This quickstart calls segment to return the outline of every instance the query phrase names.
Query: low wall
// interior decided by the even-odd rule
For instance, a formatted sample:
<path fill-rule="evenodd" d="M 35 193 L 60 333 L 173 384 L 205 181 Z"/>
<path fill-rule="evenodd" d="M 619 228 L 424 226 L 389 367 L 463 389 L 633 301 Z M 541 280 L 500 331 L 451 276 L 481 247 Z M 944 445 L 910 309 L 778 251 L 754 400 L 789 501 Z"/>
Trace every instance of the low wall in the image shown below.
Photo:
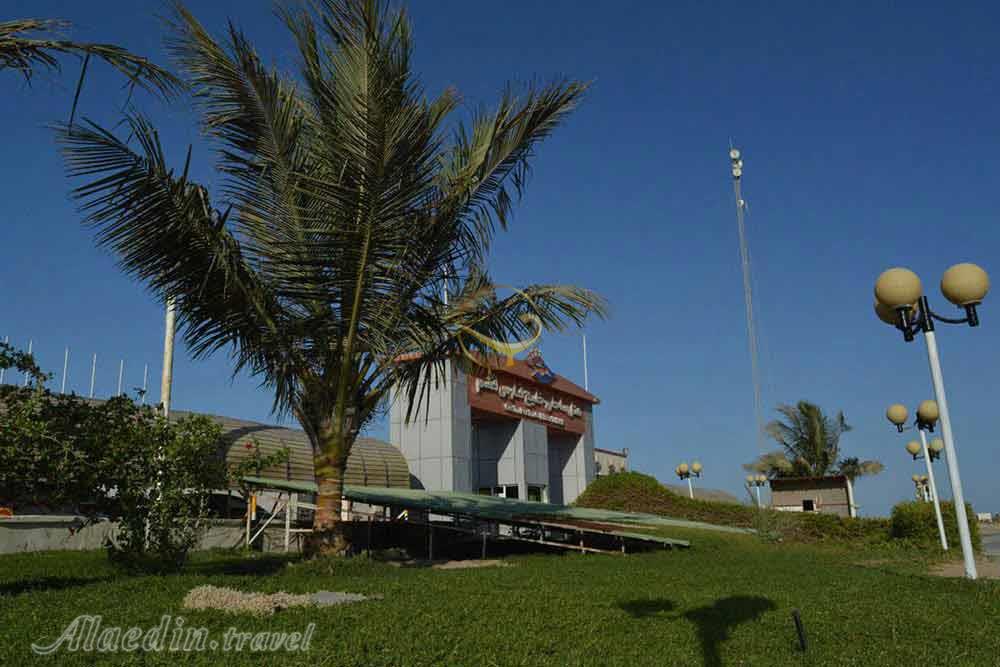
<path fill-rule="evenodd" d="M 60 515 L 22 515 L 0 519 L 0 554 L 52 550 L 92 550 L 102 548 L 106 540 L 114 535 L 118 528 L 117 523 L 105 520 L 90 524 L 85 524 L 83 517 Z M 212 521 L 201 537 L 197 549 L 230 548 L 241 547 L 245 539 L 245 523 L 238 519 L 217 519 Z M 283 526 L 270 526 L 255 542 L 255 547 L 268 551 L 280 551 L 284 549 Z M 297 550 L 297 540 L 293 540 L 291 548 Z"/>

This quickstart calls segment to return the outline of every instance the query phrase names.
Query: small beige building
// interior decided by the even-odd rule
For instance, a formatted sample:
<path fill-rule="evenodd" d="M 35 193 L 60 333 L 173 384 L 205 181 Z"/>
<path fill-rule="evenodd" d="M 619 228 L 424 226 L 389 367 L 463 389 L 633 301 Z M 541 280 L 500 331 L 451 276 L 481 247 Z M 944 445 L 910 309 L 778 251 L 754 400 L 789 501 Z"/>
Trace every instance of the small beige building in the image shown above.
<path fill-rule="evenodd" d="M 776 478 L 770 480 L 773 509 L 781 511 L 827 513 L 847 517 L 856 517 L 857 508 L 854 502 L 852 484 L 846 476 L 838 475 L 836 476 L 788 478 Z"/>
<path fill-rule="evenodd" d="M 594 447 L 595 470 L 596 476 L 603 476 L 620 472 L 624 472 L 628 470 L 628 462 L 629 452 L 628 448 L 624 448 L 620 451 L 598 448 Z"/>

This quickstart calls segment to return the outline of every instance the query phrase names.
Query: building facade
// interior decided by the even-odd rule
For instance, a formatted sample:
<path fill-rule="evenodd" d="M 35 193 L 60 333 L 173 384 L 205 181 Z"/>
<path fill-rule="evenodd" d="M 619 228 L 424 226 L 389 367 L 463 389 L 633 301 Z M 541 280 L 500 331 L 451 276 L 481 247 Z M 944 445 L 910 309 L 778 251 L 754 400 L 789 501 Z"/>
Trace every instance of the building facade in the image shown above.
<path fill-rule="evenodd" d="M 629 470 L 628 463 L 629 452 L 628 448 L 624 448 L 620 451 L 604 449 L 594 447 L 595 461 L 595 472 L 598 477 L 625 471 Z"/>
<path fill-rule="evenodd" d="M 527 359 L 488 372 L 484 369 L 470 373 L 460 370 L 457 364 L 449 362 L 445 378 L 435 386 L 407 422 L 407 399 L 393 400 L 390 417 L 390 440 L 408 460 L 413 487 L 426 489 L 467 492 L 563 504 L 571 503 L 595 476 L 593 408 L 600 401 L 584 389 L 549 370 L 536 352 Z"/>
<path fill-rule="evenodd" d="M 770 480 L 773 509 L 783 511 L 828 513 L 846 517 L 853 517 L 857 514 L 853 496 L 853 489 L 850 481 L 845 475 L 834 476 L 799 478 L 778 478 Z"/>

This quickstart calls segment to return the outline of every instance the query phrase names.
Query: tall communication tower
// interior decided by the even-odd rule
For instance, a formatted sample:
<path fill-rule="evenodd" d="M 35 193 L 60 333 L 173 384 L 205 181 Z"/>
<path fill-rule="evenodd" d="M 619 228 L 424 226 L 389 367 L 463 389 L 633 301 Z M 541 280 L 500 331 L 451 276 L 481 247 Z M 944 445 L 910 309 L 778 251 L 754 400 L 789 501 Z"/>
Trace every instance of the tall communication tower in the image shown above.
<path fill-rule="evenodd" d="M 731 148 L 729 152 L 737 217 L 737 221 L 745 303 L 745 311 L 747 324 L 748 344 L 750 350 L 754 408 L 757 425 L 757 441 L 761 453 L 765 448 L 758 337 L 754 310 L 751 262 L 745 224 L 745 218 L 747 207 L 742 195 L 743 160 L 739 149 Z"/>

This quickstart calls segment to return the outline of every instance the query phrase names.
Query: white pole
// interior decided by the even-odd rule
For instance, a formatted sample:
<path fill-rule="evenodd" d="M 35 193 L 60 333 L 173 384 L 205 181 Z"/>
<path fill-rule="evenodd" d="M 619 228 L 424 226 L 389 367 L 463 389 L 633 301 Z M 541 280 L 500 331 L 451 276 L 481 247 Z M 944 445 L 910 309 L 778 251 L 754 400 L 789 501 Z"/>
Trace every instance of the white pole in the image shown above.
<path fill-rule="evenodd" d="M 61 389 L 61 394 L 65 394 L 67 374 L 68 368 L 69 350 L 66 346 L 64 356 L 64 363 L 62 376 Z"/>
<path fill-rule="evenodd" d="M 584 381 L 584 386 L 585 390 L 589 391 L 588 363 L 587 352 L 587 341 L 586 336 L 587 335 L 583 334 L 583 359 Z"/>
<path fill-rule="evenodd" d="M 120 360 L 120 367 L 119 371 L 117 391 L 116 395 L 118 396 L 122 395 L 122 389 L 124 366 L 124 360 Z"/>
<path fill-rule="evenodd" d="M 849 514 L 849 518 L 855 518 L 857 515 L 855 503 L 854 501 L 853 486 L 851 479 L 848 476 L 846 479 L 846 485 L 848 498 Z"/>
<path fill-rule="evenodd" d="M 90 383 L 89 398 L 93 398 L 94 396 L 95 381 L 96 373 L 97 355 L 98 354 L 94 353 L 92 363 L 92 370 Z"/>
<path fill-rule="evenodd" d="M 173 298 L 168 298 L 166 304 L 164 350 L 160 400 L 165 418 L 169 416 L 171 397 L 172 376 L 175 324 L 175 303 Z"/>
<path fill-rule="evenodd" d="M 689 495 L 692 500 L 694 498 L 692 481 L 690 476 L 687 476 L 687 481 L 689 489 Z"/>
<path fill-rule="evenodd" d="M 946 398 L 936 339 L 934 331 L 927 331 L 924 335 L 936 399 L 940 412 L 940 420 L 947 463 L 964 562 L 966 577 L 973 580 L 977 579 L 977 573 L 960 476 L 956 450 L 951 427 L 950 416 Z"/>
<path fill-rule="evenodd" d="M 147 389 L 148 379 L 148 364 L 145 364 L 144 367 L 143 378 L 142 393 L 141 404 L 145 406 L 146 400 Z"/>
<path fill-rule="evenodd" d="M 0 369 L 0 384 L 4 383 L 4 379 L 5 369 L 1 368 Z M 5 345 L 9 343 L 9 336 L 5 336 L 4 341 Z"/>
<path fill-rule="evenodd" d="M 761 492 L 761 488 L 759 484 L 755 487 L 758 506 L 758 507 L 762 507 Z"/>
<path fill-rule="evenodd" d="M 919 429 L 923 451 L 924 460 L 925 460 L 931 496 L 934 505 L 936 517 L 942 549 L 948 551 L 948 545 L 940 507 L 940 502 L 928 448 L 927 444 L 926 435 L 923 429 Z"/>
<path fill-rule="evenodd" d="M 27 386 L 29 379 L 29 373 L 26 371 L 24 374 L 23 386 Z M 27 351 L 28 355 L 32 355 L 33 344 L 33 340 L 29 340 L 28 350 Z"/>

